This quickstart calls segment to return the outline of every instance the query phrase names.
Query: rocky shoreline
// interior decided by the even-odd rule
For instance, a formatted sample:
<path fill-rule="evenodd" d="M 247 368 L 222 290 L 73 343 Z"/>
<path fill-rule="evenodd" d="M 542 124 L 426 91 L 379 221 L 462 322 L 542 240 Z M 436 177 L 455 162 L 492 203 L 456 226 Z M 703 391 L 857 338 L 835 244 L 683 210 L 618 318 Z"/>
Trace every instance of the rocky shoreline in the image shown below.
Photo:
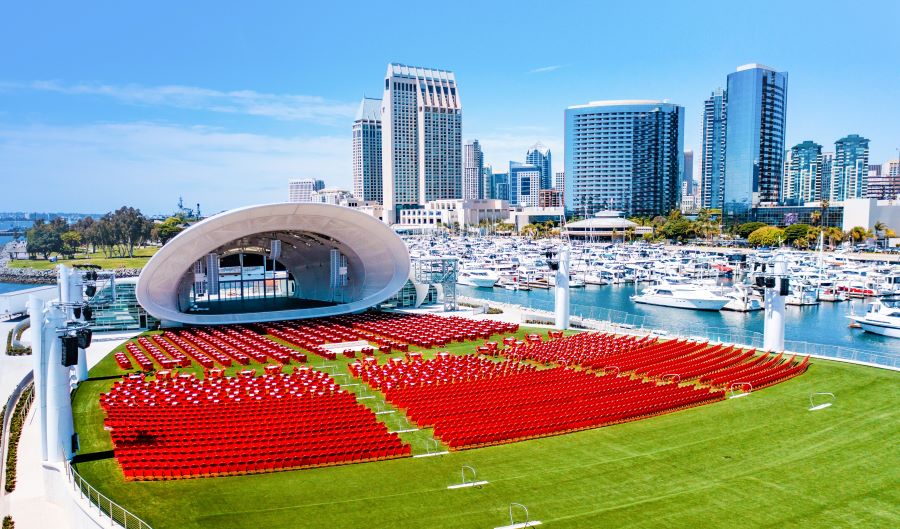
<path fill-rule="evenodd" d="M 55 269 L 44 270 L 40 270 L 29 268 L 10 268 L 6 266 L 9 260 L 9 254 L 5 245 L 0 250 L 0 282 L 41 285 L 50 284 L 56 284 L 57 276 Z M 124 268 L 114 270 L 116 278 L 126 278 L 139 276 L 141 270 L 134 268 Z"/>

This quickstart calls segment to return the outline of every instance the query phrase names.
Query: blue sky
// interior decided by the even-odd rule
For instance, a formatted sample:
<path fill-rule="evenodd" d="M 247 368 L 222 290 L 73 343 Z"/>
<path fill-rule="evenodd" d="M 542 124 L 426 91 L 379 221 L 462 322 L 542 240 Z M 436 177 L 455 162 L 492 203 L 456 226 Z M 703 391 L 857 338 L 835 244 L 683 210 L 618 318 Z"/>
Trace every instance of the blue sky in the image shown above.
<path fill-rule="evenodd" d="M 553 149 L 555 170 L 562 170 L 563 112 L 567 106 L 600 99 L 665 98 L 686 107 L 685 146 L 699 153 L 702 100 L 739 65 L 757 61 L 789 73 L 787 136 L 789 145 L 811 138 L 831 150 L 835 139 L 854 132 L 870 138 L 872 164 L 896 157 L 900 141 L 900 3 L 895 0 L 848 2 L 755 2 L 437 2 L 366 2 L 355 6 L 341 2 L 116 2 L 6 2 L 0 17 L 0 210 L 48 210 L 107 211 L 127 203 L 150 213 L 171 212 L 179 195 L 211 212 L 242 205 L 283 200 L 291 177 L 318 177 L 335 186 L 351 186 L 350 125 L 361 96 L 379 97 L 388 61 L 455 70 L 464 109 L 464 137 L 481 139 L 487 162 L 503 167 L 539 140 Z"/>

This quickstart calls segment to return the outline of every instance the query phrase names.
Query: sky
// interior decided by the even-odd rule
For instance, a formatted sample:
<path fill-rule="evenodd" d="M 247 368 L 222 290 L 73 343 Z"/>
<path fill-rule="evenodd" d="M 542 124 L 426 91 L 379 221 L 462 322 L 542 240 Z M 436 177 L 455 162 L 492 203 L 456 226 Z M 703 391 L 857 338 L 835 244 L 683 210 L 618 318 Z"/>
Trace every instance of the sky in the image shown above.
<path fill-rule="evenodd" d="M 605 99 L 666 99 L 685 107 L 685 145 L 699 162 L 702 102 L 737 66 L 755 61 L 788 72 L 787 145 L 811 139 L 832 151 L 834 140 L 855 132 L 870 139 L 870 164 L 897 157 L 900 139 L 900 3 L 896 0 L 845 2 L 826 1 L 606 2 L 362 2 L 132 2 L 87 0 L 83 2 L 7 2 L 0 10 L 0 153 L 0 211 L 105 212 L 127 204 L 152 215 L 173 212 L 179 196 L 209 213 L 244 205 L 286 200 L 288 179 L 307 177 L 322 178 L 328 186 L 351 188 L 352 173 L 351 123 L 362 96 L 381 97 L 388 62 L 453 70 L 463 106 L 463 138 L 481 140 L 486 162 L 501 170 L 539 141 L 552 149 L 554 172 L 563 170 L 563 113 L 567 106 Z"/>

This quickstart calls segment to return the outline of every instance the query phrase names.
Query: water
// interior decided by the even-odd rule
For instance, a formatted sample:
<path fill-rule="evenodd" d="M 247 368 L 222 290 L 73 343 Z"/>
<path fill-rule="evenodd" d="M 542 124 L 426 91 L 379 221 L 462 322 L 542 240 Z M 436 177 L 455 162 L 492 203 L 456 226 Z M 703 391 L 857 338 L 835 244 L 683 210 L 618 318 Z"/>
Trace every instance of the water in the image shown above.
<path fill-rule="evenodd" d="M 14 283 L 10 283 L 0 282 L 0 294 L 17 291 L 19 290 L 36 287 L 41 285 L 28 284 Z"/>
<path fill-rule="evenodd" d="M 701 332 L 700 328 L 715 328 L 738 334 L 750 332 L 764 333 L 764 311 L 745 313 L 722 311 L 717 312 L 687 310 L 633 303 L 629 297 L 635 293 L 634 285 L 617 285 L 595 286 L 589 285 L 582 289 L 570 289 L 570 296 L 572 314 L 591 318 L 605 319 L 609 309 L 640 316 L 636 319 L 638 324 L 643 323 L 645 328 L 662 329 L 680 333 Z M 847 317 L 853 308 L 858 312 L 863 312 L 860 300 L 852 302 L 826 303 L 808 307 L 786 306 L 785 340 L 808 342 L 852 348 L 870 352 L 900 357 L 900 340 L 864 332 L 859 329 L 850 329 Z M 538 309 L 554 311 L 554 290 L 510 291 L 498 288 L 488 289 L 457 285 L 457 293 L 461 295 L 515 304 Z"/>

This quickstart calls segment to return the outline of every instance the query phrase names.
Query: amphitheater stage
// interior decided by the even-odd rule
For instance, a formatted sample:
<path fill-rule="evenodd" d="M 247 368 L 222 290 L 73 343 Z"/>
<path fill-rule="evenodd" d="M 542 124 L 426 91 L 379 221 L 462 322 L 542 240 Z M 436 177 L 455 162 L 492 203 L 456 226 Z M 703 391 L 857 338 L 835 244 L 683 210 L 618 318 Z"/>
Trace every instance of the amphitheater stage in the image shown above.
<path fill-rule="evenodd" d="M 239 300 L 225 300 L 200 303 L 184 311 L 189 314 L 208 315 L 220 315 L 304 309 L 308 309 L 335 306 L 341 304 L 336 302 L 285 297 L 256 298 Z"/>

